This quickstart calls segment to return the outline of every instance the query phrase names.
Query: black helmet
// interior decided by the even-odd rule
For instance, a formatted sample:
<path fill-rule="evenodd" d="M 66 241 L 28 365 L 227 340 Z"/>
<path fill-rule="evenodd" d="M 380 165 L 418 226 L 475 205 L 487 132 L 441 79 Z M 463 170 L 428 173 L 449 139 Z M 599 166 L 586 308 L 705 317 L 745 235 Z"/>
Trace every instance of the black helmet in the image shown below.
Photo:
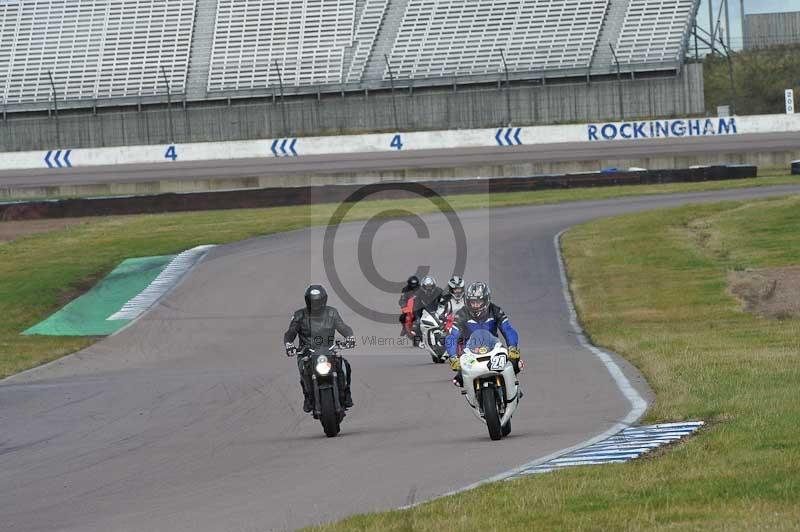
<path fill-rule="evenodd" d="M 465 306 L 470 317 L 477 320 L 481 320 L 486 318 L 488 314 L 491 296 L 490 290 L 487 284 L 483 282 L 474 282 L 466 289 L 466 304 Z"/>
<path fill-rule="evenodd" d="M 463 278 L 455 274 L 448 282 L 448 290 L 451 295 L 455 301 L 459 302 L 463 299 L 465 291 L 465 282 Z"/>
<path fill-rule="evenodd" d="M 432 276 L 427 276 L 422 279 L 421 284 L 421 289 L 425 294 L 429 294 L 433 292 L 437 286 L 436 281 Z"/>
<path fill-rule="evenodd" d="M 305 299 L 306 307 L 311 315 L 319 315 L 326 306 L 327 304 L 327 293 L 323 286 L 314 284 L 308 287 L 305 293 Z"/>
<path fill-rule="evenodd" d="M 407 285 L 409 289 L 413 290 L 417 289 L 420 285 L 420 281 L 418 277 L 415 275 L 412 276 L 407 279 Z"/>

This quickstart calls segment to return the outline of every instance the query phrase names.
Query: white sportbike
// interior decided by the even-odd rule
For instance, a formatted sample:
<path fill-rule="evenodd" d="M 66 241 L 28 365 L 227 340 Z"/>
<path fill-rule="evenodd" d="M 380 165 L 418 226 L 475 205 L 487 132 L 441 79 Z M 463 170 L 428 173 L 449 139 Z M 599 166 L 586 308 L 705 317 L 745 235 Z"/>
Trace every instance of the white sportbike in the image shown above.
<path fill-rule="evenodd" d="M 445 340 L 449 332 L 448 326 L 452 324 L 453 317 L 464 305 L 464 300 L 457 301 L 452 298 L 449 303 L 445 305 L 440 305 L 434 314 L 425 309 L 423 311 L 419 321 L 421 341 L 420 347 L 428 350 L 434 363 L 441 364 L 449 359 L 445 344 Z"/>
<path fill-rule="evenodd" d="M 519 403 L 521 396 L 521 389 L 512 363 L 509 359 L 507 350 L 499 339 L 486 330 L 478 330 L 471 335 L 460 358 L 460 363 L 463 379 L 463 388 L 461 392 L 477 417 L 486 423 L 491 440 L 499 440 L 511 433 L 511 419 Z"/>
<path fill-rule="evenodd" d="M 448 358 L 445 346 L 445 339 L 447 335 L 441 322 L 430 312 L 424 308 L 419 323 L 421 335 L 421 342 L 420 347 L 428 350 L 434 363 L 440 364 L 445 362 Z"/>

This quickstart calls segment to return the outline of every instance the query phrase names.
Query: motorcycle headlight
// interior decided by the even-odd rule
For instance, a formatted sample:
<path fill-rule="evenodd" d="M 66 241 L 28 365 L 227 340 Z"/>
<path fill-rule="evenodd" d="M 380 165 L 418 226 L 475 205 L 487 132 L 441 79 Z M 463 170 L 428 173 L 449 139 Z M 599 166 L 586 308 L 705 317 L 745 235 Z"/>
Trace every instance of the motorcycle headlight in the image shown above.
<path fill-rule="evenodd" d="M 325 376 L 329 374 L 331 370 L 332 366 L 327 357 L 322 355 L 317 358 L 317 362 L 315 368 L 316 372 L 320 375 Z"/>

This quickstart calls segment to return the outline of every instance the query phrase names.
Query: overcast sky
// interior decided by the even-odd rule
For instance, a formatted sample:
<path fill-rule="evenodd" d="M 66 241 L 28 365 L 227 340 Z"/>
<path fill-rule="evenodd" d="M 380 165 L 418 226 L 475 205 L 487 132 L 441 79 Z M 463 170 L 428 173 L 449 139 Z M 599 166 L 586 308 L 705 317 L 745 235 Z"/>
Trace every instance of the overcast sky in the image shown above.
<path fill-rule="evenodd" d="M 779 12 L 792 11 L 800 11 L 800 0 L 745 0 L 744 5 L 746 14 Z M 729 8 L 731 20 L 731 26 L 732 30 L 731 37 L 733 48 L 740 48 L 742 41 L 742 29 L 740 7 L 740 0 L 729 0 Z M 701 0 L 701 4 L 698 13 L 698 25 L 704 28 L 708 28 L 709 24 L 708 13 L 708 1 L 713 2 L 714 14 L 715 19 L 719 11 L 722 0 Z M 724 24 L 724 9 L 723 11 L 723 26 Z"/>

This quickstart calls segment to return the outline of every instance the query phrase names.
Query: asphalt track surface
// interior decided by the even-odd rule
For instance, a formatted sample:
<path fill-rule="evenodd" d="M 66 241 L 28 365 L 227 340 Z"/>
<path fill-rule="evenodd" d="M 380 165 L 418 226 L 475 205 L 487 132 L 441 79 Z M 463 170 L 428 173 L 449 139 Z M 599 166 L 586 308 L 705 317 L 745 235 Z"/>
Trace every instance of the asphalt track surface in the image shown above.
<path fill-rule="evenodd" d="M 291 176 L 338 173 L 366 173 L 383 171 L 509 165 L 537 162 L 581 161 L 621 159 L 625 160 L 677 156 L 694 156 L 759 152 L 797 151 L 800 144 L 800 133 L 776 133 L 772 134 L 747 134 L 732 136 L 675 138 L 668 139 L 527 145 L 514 147 L 494 147 L 325 155 L 276 158 L 268 154 L 261 158 L 208 161 L 47 169 L 43 164 L 43 169 L 0 171 L 0 187 L 28 187 L 54 185 L 74 185 L 98 183 L 121 183 L 142 181 Z"/>
<path fill-rule="evenodd" d="M 406 346 L 365 346 L 363 336 L 397 338 L 398 325 L 376 324 L 339 304 L 343 316 L 356 330 L 361 345 L 348 354 L 354 368 L 354 408 L 345 419 L 340 437 L 325 439 L 319 423 L 302 413 L 295 362 L 283 355 L 282 335 L 307 283 L 325 279 L 321 264 L 321 231 L 313 228 L 217 247 L 160 304 L 133 325 L 78 354 L 0 382 L 0 527 L 4 531 L 254 531 L 295 528 L 359 513 L 399 507 L 465 486 L 598 435 L 626 416 L 630 408 L 601 361 L 580 346 L 570 326 L 553 243 L 554 235 L 573 224 L 611 215 L 698 202 L 744 199 L 800 192 L 798 185 L 772 188 L 646 197 L 460 213 L 468 238 L 468 279 L 486 278 L 521 334 L 521 348 L 529 366 L 520 378 L 526 394 L 514 418 L 512 436 L 493 443 L 450 383 L 450 368 L 432 365 L 426 353 Z M 391 221 L 379 227 L 373 250 L 377 269 L 384 277 L 400 279 L 418 264 L 430 264 L 442 279 L 453 266 L 454 242 L 443 215 L 424 217 L 431 238 L 420 240 L 406 221 Z M 392 312 L 396 299 L 366 285 L 356 261 L 356 244 L 363 222 L 340 226 L 335 261 L 344 284 L 362 303 Z M 646 385 L 633 369 L 622 364 L 633 384 L 646 396 Z"/>

